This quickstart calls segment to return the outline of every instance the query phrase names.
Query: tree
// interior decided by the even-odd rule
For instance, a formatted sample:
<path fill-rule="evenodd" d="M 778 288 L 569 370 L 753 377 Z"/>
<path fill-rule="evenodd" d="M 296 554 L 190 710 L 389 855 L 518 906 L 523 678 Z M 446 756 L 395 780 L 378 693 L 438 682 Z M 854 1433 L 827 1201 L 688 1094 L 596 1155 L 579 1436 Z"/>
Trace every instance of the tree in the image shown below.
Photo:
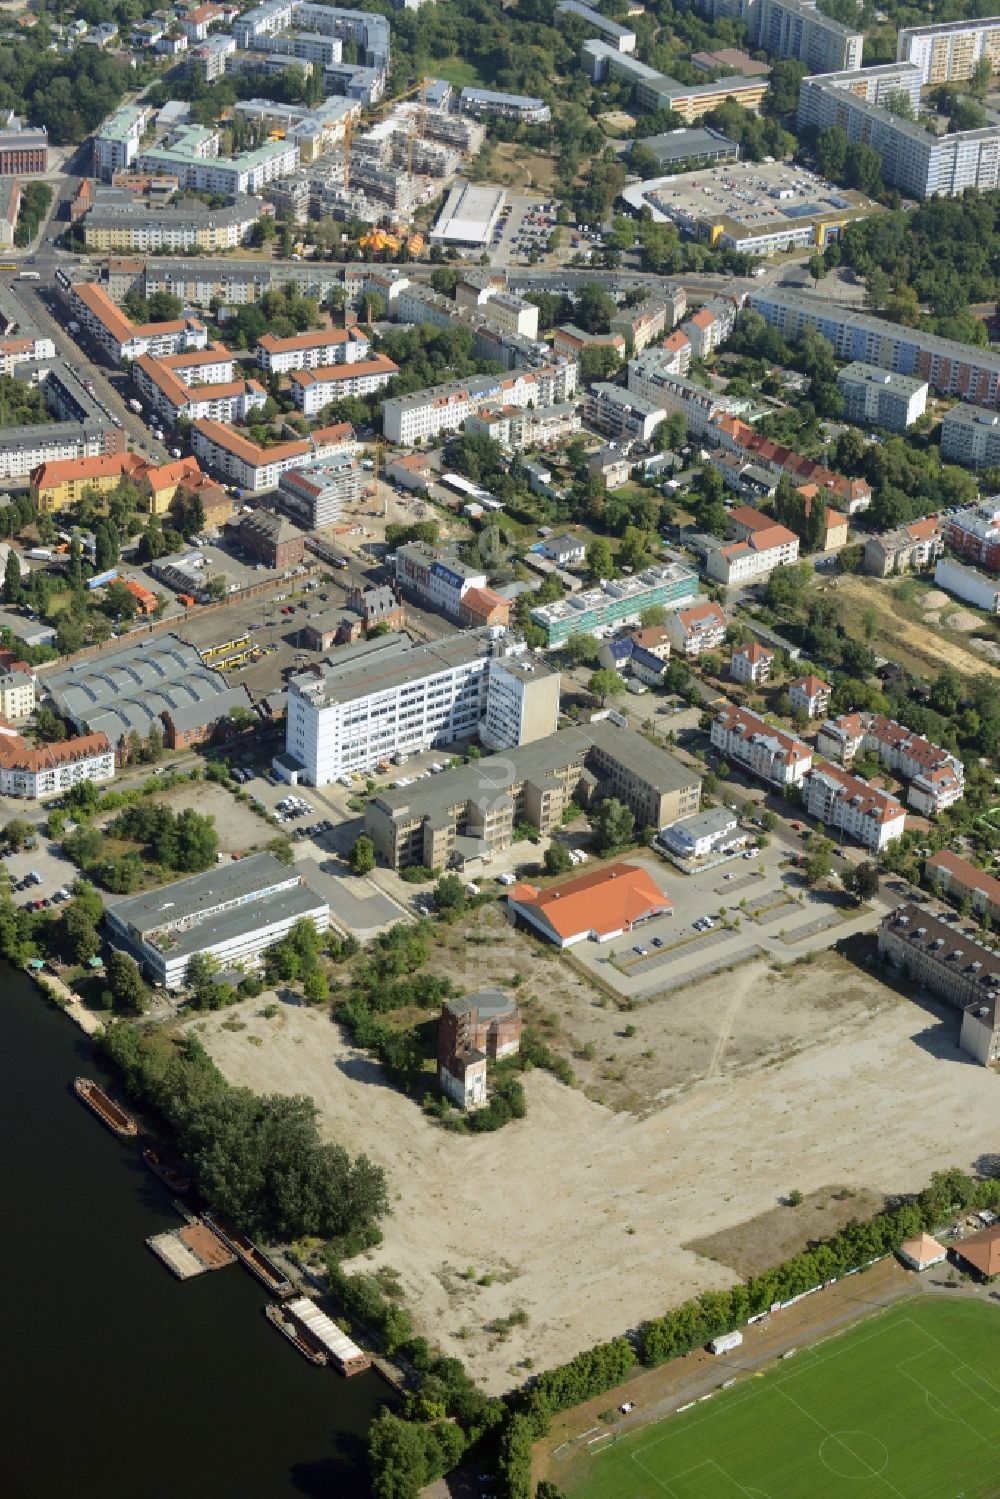
<path fill-rule="evenodd" d="M 590 333 L 605 333 L 609 331 L 611 318 L 615 315 L 617 308 L 615 301 L 603 287 L 596 283 L 588 282 L 581 287 L 576 297 L 575 316 L 578 326 Z"/>
<path fill-rule="evenodd" d="M 374 1499 L 416 1499 L 428 1476 L 424 1427 L 402 1419 L 384 1410 L 369 1426 L 368 1451 Z"/>
<path fill-rule="evenodd" d="M 93 886 L 83 881 L 76 881 L 73 898 L 63 909 L 63 933 L 70 951 L 78 962 L 85 962 L 99 951 L 100 941 L 97 929 L 104 915 L 104 906 L 100 896 Z"/>
<path fill-rule="evenodd" d="M 34 836 L 35 830 L 32 825 L 21 819 L 14 818 L 7 822 L 3 831 L 4 840 L 8 848 L 14 851 L 20 850 Z"/>
<path fill-rule="evenodd" d="M 623 694 L 625 690 L 625 685 L 619 673 L 612 668 L 600 668 L 592 673 L 587 684 L 588 691 L 594 696 L 600 699 L 602 706 L 606 703 L 608 699 Z"/>
<path fill-rule="evenodd" d="M 605 381 L 611 378 L 619 368 L 620 360 L 617 350 L 611 344 L 596 344 L 585 347 L 581 352 L 579 358 L 579 367 L 580 377 L 584 382 Z"/>
<path fill-rule="evenodd" d="M 870 197 L 876 196 L 882 187 L 881 176 L 882 157 L 877 150 L 863 142 L 850 142 L 846 148 L 845 175 L 848 185 Z"/>
<path fill-rule="evenodd" d="M 578 666 L 583 665 L 589 665 L 596 666 L 599 656 L 600 647 L 594 636 L 581 632 L 574 632 L 567 639 L 562 647 L 562 653 L 569 664 Z"/>
<path fill-rule="evenodd" d="M 349 854 L 349 866 L 356 875 L 365 875 L 371 872 L 376 866 L 376 856 L 374 844 L 370 837 L 362 834 L 355 839 Z"/>
<path fill-rule="evenodd" d="M 610 544 L 605 538 L 597 537 L 587 547 L 585 556 L 588 575 L 593 580 L 611 578 L 614 568 L 613 556 Z"/>
<path fill-rule="evenodd" d="M 625 529 L 619 548 L 618 561 L 620 566 L 640 570 L 648 560 L 652 544 L 652 540 L 649 533 L 634 525 L 628 525 Z"/>
<path fill-rule="evenodd" d="M 810 844 L 810 851 L 803 867 L 804 879 L 809 886 L 813 886 L 829 876 L 832 871 L 832 844 L 826 839 L 818 839 L 814 837 Z"/>
<path fill-rule="evenodd" d="M 855 867 L 850 876 L 850 885 L 859 901 L 871 898 L 878 894 L 880 886 L 880 879 L 877 866 L 869 861 L 864 861 Z"/>
<path fill-rule="evenodd" d="M 602 854 L 614 853 L 632 843 L 634 835 L 635 819 L 631 810 L 615 798 L 601 800 L 591 818 L 591 830 L 596 849 Z"/>
<path fill-rule="evenodd" d="M 438 911 L 450 913 L 456 912 L 464 906 L 466 897 L 464 886 L 460 878 L 454 874 L 448 874 L 440 878 L 434 888 L 435 903 Z"/>
<path fill-rule="evenodd" d="M 2 588 L 2 600 L 5 605 L 15 605 L 20 603 L 23 595 L 20 564 L 17 556 L 12 547 L 8 552 L 5 567 L 4 578 Z"/>
<path fill-rule="evenodd" d="M 129 1014 L 142 1014 L 146 1008 L 147 996 L 138 964 L 127 954 L 116 950 L 111 953 L 107 967 L 109 990 L 114 1008 Z"/>
<path fill-rule="evenodd" d="M 36 735 L 44 742 L 58 742 L 66 738 L 66 727 L 63 721 L 46 705 L 35 709 L 33 716 L 33 723 Z"/>
<path fill-rule="evenodd" d="M 196 813 L 192 808 L 184 808 L 175 818 L 173 830 L 173 857 L 162 862 L 172 863 L 175 869 L 187 872 L 198 872 L 215 863 L 218 851 L 218 839 L 214 816 Z"/>
<path fill-rule="evenodd" d="M 569 852 L 565 845 L 561 843 L 553 843 L 546 849 L 543 860 L 546 873 L 554 875 L 563 873 L 573 867 Z"/>
<path fill-rule="evenodd" d="M 218 962 L 207 953 L 195 953 L 189 960 L 186 973 L 186 984 L 194 993 L 197 1000 L 202 1001 L 213 986 L 213 980 L 219 969 Z"/>
<path fill-rule="evenodd" d="M 329 984 L 326 974 L 322 968 L 316 967 L 306 974 L 303 984 L 303 992 L 306 999 L 313 1003 L 319 1003 L 329 998 Z"/>

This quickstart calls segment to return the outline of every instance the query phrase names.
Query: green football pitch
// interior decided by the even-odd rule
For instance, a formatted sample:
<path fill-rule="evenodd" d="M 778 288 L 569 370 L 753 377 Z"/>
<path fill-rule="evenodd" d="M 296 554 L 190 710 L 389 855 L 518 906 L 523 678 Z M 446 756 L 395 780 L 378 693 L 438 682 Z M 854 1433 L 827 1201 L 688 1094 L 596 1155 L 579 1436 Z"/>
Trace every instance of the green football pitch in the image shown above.
<path fill-rule="evenodd" d="M 1000 1495 L 1000 1308 L 976 1301 L 927 1296 L 882 1313 L 849 1332 L 784 1361 L 764 1376 L 744 1377 L 734 1387 L 635 1434 L 593 1445 L 572 1464 L 580 1480 L 569 1488 L 573 1499 L 851 1499 L 987 1499 Z M 562 1487 L 557 1463 L 551 1476 Z M 719 1358 L 720 1381 L 728 1359 Z"/>

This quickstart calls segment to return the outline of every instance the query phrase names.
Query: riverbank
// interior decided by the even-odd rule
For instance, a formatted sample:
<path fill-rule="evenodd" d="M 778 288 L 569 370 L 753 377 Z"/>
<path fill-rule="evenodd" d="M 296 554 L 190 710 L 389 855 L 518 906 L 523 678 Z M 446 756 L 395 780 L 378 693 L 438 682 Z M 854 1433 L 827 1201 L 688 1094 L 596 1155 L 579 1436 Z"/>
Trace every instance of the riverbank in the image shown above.
<path fill-rule="evenodd" d="M 262 1313 L 267 1293 L 239 1268 L 184 1283 L 174 1280 L 146 1247 L 146 1237 L 177 1225 L 169 1191 L 144 1167 L 139 1150 L 119 1141 L 83 1108 L 71 1089 L 74 1077 L 86 1073 L 115 1091 L 119 1082 L 109 1077 L 83 1027 L 64 1025 L 55 1010 L 71 1011 L 48 992 L 49 1005 L 38 1003 L 49 976 L 30 984 L 28 974 L 0 963 L 0 1037 L 8 1083 L 0 1102 L 0 1126 L 18 1146 L 5 1154 L 5 1196 L 16 1205 L 0 1238 L 0 1274 L 11 1287 L 38 1286 L 40 1246 L 72 1244 L 73 1254 L 55 1274 L 44 1272 L 44 1325 L 58 1325 L 62 1346 L 76 1350 L 72 1358 L 54 1359 L 40 1323 L 41 1303 L 35 1294 L 9 1297 L 4 1324 L 4 1360 L 17 1377 L 6 1380 L 1 1488 L 13 1498 L 65 1499 L 66 1494 L 100 1492 L 103 1499 L 173 1499 L 195 1486 L 217 1499 L 327 1499 L 330 1494 L 358 1499 L 369 1493 L 365 1454 L 368 1425 L 392 1393 L 374 1370 L 349 1380 L 310 1365 L 271 1328 Z M 79 1377 L 84 1363 L 104 1371 L 98 1379 Z M 52 1411 L 59 1411 L 59 1441 L 52 1441 Z"/>

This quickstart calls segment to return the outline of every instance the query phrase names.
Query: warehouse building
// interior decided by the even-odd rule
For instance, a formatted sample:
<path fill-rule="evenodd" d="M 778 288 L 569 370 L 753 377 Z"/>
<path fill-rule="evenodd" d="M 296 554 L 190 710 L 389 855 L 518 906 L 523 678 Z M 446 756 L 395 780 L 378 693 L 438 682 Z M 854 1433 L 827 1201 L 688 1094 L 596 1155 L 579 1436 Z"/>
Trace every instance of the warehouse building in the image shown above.
<path fill-rule="evenodd" d="M 603 868 L 543 890 L 526 883 L 513 885 L 508 897 L 510 910 L 559 947 L 569 947 L 583 940 L 605 942 L 633 931 L 645 921 L 672 912 L 672 902 L 643 866 L 621 862 L 608 865 Z"/>
<path fill-rule="evenodd" d="M 443 245 L 457 245 L 485 249 L 489 244 L 506 200 L 504 189 L 459 182 L 452 188 L 430 236 L 432 243 Z"/>
<path fill-rule="evenodd" d="M 171 633 L 150 638 L 59 669 L 45 676 L 45 700 L 80 732 L 105 734 L 114 751 L 124 747 L 133 731 L 145 742 L 153 726 L 164 728 L 166 743 L 191 744 L 207 739 L 234 708 L 252 709 L 252 703 L 245 687 L 230 688 L 221 673 L 206 667 L 197 649 Z"/>
<path fill-rule="evenodd" d="M 135 957 L 151 981 L 173 991 L 184 986 L 190 961 L 197 955 L 209 957 L 223 967 L 254 966 L 267 948 L 286 937 L 298 921 L 308 920 L 322 933 L 329 926 L 329 905 L 294 869 L 283 864 L 270 853 L 256 853 L 234 862 L 226 862 L 183 880 L 108 904 L 106 922 L 112 944 Z"/>

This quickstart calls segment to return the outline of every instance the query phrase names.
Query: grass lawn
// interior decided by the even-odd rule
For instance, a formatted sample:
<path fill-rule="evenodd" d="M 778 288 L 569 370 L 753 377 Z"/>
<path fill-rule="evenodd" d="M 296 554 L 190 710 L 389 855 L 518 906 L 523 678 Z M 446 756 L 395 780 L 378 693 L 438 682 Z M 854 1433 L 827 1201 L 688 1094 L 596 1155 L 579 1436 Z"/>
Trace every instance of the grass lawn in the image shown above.
<path fill-rule="evenodd" d="M 907 1302 L 818 1347 L 666 1421 L 609 1444 L 589 1459 L 589 1471 L 571 1492 L 574 1499 L 797 1499 L 839 1499 L 848 1493 L 858 1499 L 985 1499 L 1000 1492 L 1000 1307 L 940 1297 Z M 719 1358 L 720 1380 L 728 1360 Z"/>
<path fill-rule="evenodd" d="M 474 64 L 460 57 L 456 56 L 443 60 L 439 59 L 427 60 L 417 65 L 420 76 L 441 78 L 448 82 L 455 88 L 482 86 L 484 81 Z"/>

